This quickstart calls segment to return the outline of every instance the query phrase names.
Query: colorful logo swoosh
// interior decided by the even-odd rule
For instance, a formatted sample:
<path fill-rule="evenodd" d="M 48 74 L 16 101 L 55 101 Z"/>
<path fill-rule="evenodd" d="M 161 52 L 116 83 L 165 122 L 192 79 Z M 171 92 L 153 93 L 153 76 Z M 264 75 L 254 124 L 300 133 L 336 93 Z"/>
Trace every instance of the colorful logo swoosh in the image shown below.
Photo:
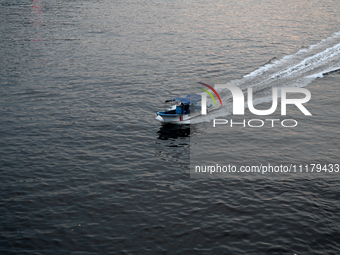
<path fill-rule="evenodd" d="M 218 98 L 220 102 L 220 103 L 222 107 L 222 102 L 220 97 L 219 95 L 213 87 L 207 84 L 200 82 L 198 82 L 198 83 L 207 87 L 212 91 L 214 92 L 214 93 Z M 217 105 L 216 101 L 213 95 L 207 90 L 203 88 L 198 88 L 204 91 L 210 95 L 210 96 L 213 100 L 215 104 L 216 105 Z"/>

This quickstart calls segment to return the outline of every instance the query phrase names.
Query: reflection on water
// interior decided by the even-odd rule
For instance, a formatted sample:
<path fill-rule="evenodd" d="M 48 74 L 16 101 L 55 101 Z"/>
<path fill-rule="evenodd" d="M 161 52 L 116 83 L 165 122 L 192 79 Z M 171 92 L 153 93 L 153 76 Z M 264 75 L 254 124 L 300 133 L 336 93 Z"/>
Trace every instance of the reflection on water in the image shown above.
<path fill-rule="evenodd" d="M 173 139 L 177 139 L 181 137 L 189 137 L 190 135 L 190 125 L 188 124 L 181 125 L 171 124 L 163 124 L 160 129 L 157 133 L 158 135 L 158 139 L 164 140 Z"/>
<path fill-rule="evenodd" d="M 157 131 L 158 136 L 156 141 L 155 156 L 159 158 L 163 161 L 173 164 L 180 161 L 184 164 L 184 163 L 188 161 L 189 157 L 190 141 L 190 129 L 192 129 L 189 124 L 180 125 L 170 124 L 163 124 L 160 128 L 158 132 Z"/>
<path fill-rule="evenodd" d="M 32 0 L 31 6 L 32 14 L 32 24 L 35 30 L 33 38 L 31 38 L 31 41 L 43 41 L 43 39 L 39 38 L 42 36 L 37 33 L 40 32 L 42 30 L 43 26 L 43 22 L 44 22 L 43 18 L 44 14 L 43 12 L 43 8 L 42 4 L 40 0 Z"/>

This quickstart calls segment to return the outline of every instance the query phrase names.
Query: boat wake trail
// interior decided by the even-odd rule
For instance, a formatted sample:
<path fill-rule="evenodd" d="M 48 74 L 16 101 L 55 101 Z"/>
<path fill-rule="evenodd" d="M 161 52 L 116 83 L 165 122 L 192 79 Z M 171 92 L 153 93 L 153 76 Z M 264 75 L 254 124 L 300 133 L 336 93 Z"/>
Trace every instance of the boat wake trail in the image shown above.
<path fill-rule="evenodd" d="M 247 90 L 250 86 L 253 90 L 253 101 L 254 105 L 260 104 L 266 102 L 271 102 L 272 98 L 272 87 L 304 87 L 310 84 L 317 78 L 321 78 L 326 74 L 340 69 L 340 31 L 331 36 L 321 41 L 321 42 L 306 49 L 302 49 L 295 54 L 287 56 L 279 60 L 275 58 L 270 61 L 265 65 L 240 79 L 228 82 L 242 89 L 245 96 L 245 101 L 247 98 Z M 232 93 L 227 89 L 219 89 L 218 92 L 221 97 L 224 107 L 218 106 L 214 108 L 205 116 L 201 116 L 190 121 L 193 124 L 203 122 L 208 122 L 219 117 L 224 117 L 232 113 Z M 248 107 L 246 102 L 245 107 Z M 208 101 L 208 104 L 212 103 Z"/>

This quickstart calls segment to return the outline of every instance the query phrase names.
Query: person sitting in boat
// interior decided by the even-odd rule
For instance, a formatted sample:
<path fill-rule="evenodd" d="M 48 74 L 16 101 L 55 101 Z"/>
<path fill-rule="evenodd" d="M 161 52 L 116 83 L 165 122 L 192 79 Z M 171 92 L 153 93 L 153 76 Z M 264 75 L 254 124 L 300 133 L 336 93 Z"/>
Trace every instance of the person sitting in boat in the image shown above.
<path fill-rule="evenodd" d="M 183 114 L 184 112 L 184 105 L 182 102 L 178 105 L 177 105 L 176 109 L 176 113 L 179 114 Z"/>
<path fill-rule="evenodd" d="M 185 104 L 187 105 L 184 105 L 184 114 L 189 114 L 190 113 L 189 110 L 189 104 Z"/>

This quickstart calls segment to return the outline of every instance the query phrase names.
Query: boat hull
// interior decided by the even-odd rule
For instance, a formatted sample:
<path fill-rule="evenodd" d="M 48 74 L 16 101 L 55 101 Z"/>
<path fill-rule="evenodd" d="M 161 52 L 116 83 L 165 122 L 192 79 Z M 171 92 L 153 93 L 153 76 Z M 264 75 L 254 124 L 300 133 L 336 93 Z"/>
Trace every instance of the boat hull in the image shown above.
<path fill-rule="evenodd" d="M 159 112 L 157 112 L 156 117 L 155 119 L 163 123 L 183 124 L 190 124 L 190 119 L 194 118 L 201 115 L 201 112 L 196 112 L 189 114 L 167 114 Z"/>

